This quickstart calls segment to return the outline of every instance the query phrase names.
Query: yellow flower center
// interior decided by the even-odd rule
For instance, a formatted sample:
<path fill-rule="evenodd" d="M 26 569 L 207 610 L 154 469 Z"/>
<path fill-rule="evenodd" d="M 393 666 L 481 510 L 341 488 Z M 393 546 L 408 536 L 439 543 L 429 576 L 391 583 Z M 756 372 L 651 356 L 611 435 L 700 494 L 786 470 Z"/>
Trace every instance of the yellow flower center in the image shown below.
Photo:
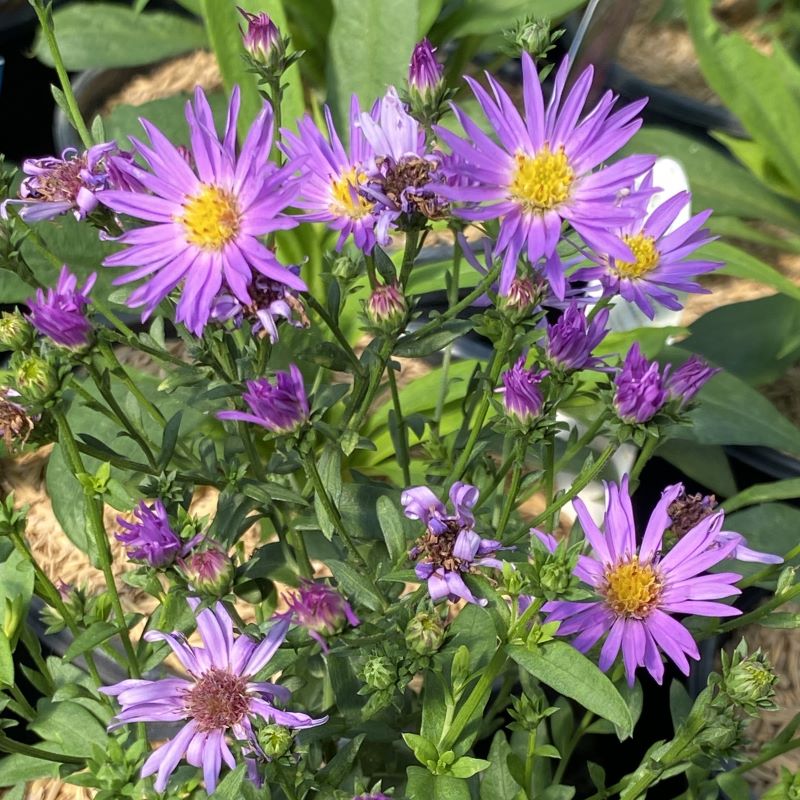
<path fill-rule="evenodd" d="M 606 584 L 604 590 L 607 605 L 618 615 L 631 618 L 642 619 L 647 617 L 656 605 L 660 597 L 662 586 L 661 577 L 650 564 L 640 564 L 637 556 L 633 556 L 631 560 L 606 569 L 605 578 Z"/>
<path fill-rule="evenodd" d="M 614 266 L 619 275 L 626 278 L 639 278 L 649 273 L 658 266 L 660 255 L 657 248 L 655 239 L 651 236 L 640 233 L 633 235 L 623 235 L 623 240 L 634 254 L 635 261 L 627 262 L 615 259 Z"/>
<path fill-rule="evenodd" d="M 533 156 L 519 152 L 514 156 L 515 164 L 509 190 L 511 199 L 519 203 L 529 213 L 539 213 L 553 209 L 568 198 L 575 179 L 575 175 L 562 146 L 554 153 L 546 146 Z"/>
<path fill-rule="evenodd" d="M 348 217 L 355 220 L 360 219 L 370 213 L 374 204 L 360 194 L 357 187 L 365 181 L 365 174 L 359 172 L 353 167 L 331 182 L 329 210 L 335 215 Z"/>
<path fill-rule="evenodd" d="M 184 214 L 177 220 L 184 226 L 188 242 L 202 249 L 218 251 L 237 236 L 240 228 L 240 214 L 236 199 L 233 194 L 219 187 L 205 184 L 198 194 L 188 199 L 184 206 Z"/>

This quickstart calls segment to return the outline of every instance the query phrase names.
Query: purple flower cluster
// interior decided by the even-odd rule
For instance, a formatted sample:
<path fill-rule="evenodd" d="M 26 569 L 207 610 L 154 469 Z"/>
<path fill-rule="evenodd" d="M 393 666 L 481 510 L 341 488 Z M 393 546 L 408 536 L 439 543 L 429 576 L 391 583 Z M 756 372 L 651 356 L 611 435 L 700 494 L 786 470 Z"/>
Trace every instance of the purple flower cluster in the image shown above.
<path fill-rule="evenodd" d="M 449 497 L 454 513 L 449 515 L 445 506 L 428 487 L 418 486 L 403 490 L 401 500 L 406 518 L 423 521 L 427 529 L 409 553 L 410 558 L 418 560 L 415 570 L 418 579 L 426 581 L 431 598 L 435 601 L 447 598 L 453 601 L 461 599 L 473 604 L 486 605 L 488 601 L 476 599 L 463 580 L 463 575 L 475 571 L 477 567 L 485 566 L 500 569 L 503 563 L 493 556 L 499 550 L 504 549 L 499 541 L 481 538 L 474 530 L 475 519 L 471 511 L 478 499 L 478 488 L 457 481 L 451 487 Z"/>
<path fill-rule="evenodd" d="M 249 422 L 265 428 L 275 433 L 292 433 L 308 421 L 310 413 L 302 375 L 296 365 L 291 364 L 288 372 L 276 372 L 275 383 L 266 378 L 248 381 L 243 398 L 249 407 L 251 412 L 231 411 L 216 412 L 219 419 Z"/>
<path fill-rule="evenodd" d="M 63 265 L 55 289 L 50 288 L 45 292 L 38 288 L 35 298 L 28 300 L 30 312 L 27 318 L 36 329 L 59 345 L 70 348 L 78 348 L 86 346 L 91 338 L 92 326 L 85 313 L 89 294 L 96 280 L 96 272 L 90 275 L 82 289 L 77 289 L 77 277 Z"/>

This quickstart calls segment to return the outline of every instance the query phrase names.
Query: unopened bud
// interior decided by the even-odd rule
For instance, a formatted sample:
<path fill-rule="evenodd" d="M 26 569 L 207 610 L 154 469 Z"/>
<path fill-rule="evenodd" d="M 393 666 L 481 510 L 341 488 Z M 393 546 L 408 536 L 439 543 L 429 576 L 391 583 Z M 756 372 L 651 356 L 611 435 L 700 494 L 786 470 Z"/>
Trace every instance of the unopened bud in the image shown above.
<path fill-rule="evenodd" d="M 507 294 L 500 298 L 501 308 L 506 311 L 514 318 L 525 318 L 541 302 L 544 293 L 543 284 L 526 277 L 515 277 L 512 281 Z"/>
<path fill-rule="evenodd" d="M 345 255 L 340 255 L 333 260 L 331 267 L 331 271 L 334 276 L 343 280 L 348 281 L 352 280 L 361 274 L 363 265 L 361 259 Z"/>
<path fill-rule="evenodd" d="M 33 403 L 42 403 L 52 398 L 59 388 L 60 383 L 55 366 L 49 361 L 38 356 L 30 355 L 17 361 L 14 376 L 17 389 L 24 400 Z"/>
<path fill-rule="evenodd" d="M 438 651 L 444 641 L 445 629 L 438 615 L 426 612 L 419 612 L 408 624 L 405 631 L 405 640 L 408 648 L 419 655 L 429 655 Z"/>
<path fill-rule="evenodd" d="M 563 34 L 563 30 L 551 31 L 551 22 L 548 18 L 538 19 L 531 16 L 518 21 L 514 28 L 505 32 L 504 35 L 514 55 L 518 55 L 523 52 L 529 53 L 536 59 L 542 58 L 553 48 L 554 44 Z"/>
<path fill-rule="evenodd" d="M 15 311 L 11 313 L 3 313 L 0 317 L 0 349 L 6 350 L 21 351 L 27 350 L 33 342 L 34 336 L 34 331 L 32 327 L 19 312 Z"/>
<path fill-rule="evenodd" d="M 286 51 L 285 43 L 278 28 L 268 14 L 262 12 L 257 14 L 251 13 L 239 8 L 240 12 L 247 22 L 247 30 L 242 32 L 242 37 L 244 48 L 254 61 L 271 70 L 281 70 L 283 57 Z"/>
<path fill-rule="evenodd" d="M 775 694 L 774 688 L 777 678 L 768 660 L 760 649 L 747 656 L 746 642 L 742 640 L 730 659 L 723 657 L 723 670 L 722 691 L 731 702 L 751 715 L 757 715 L 760 709 L 775 709 L 773 698 Z"/>
<path fill-rule="evenodd" d="M 384 284 L 375 288 L 367 303 L 367 314 L 370 321 L 378 327 L 395 330 L 400 326 L 406 317 L 407 309 L 406 301 L 397 284 Z"/>
<path fill-rule="evenodd" d="M 373 656 L 368 659 L 363 668 L 363 677 L 366 684 L 372 689 L 381 690 L 389 688 L 396 681 L 396 669 L 390 660 L 384 656 Z"/>
<path fill-rule="evenodd" d="M 423 38 L 414 48 L 409 66 L 408 81 L 410 92 L 417 95 L 424 102 L 429 103 L 442 90 L 444 83 L 444 70 L 435 57 L 435 49 L 427 38 Z"/>
<path fill-rule="evenodd" d="M 235 567 L 230 557 L 223 551 L 215 547 L 195 552 L 178 562 L 180 570 L 192 588 L 200 593 L 218 596 L 226 594 L 230 589 Z"/>
<path fill-rule="evenodd" d="M 271 759 L 275 759 L 280 758 L 288 752 L 292 746 L 293 742 L 293 737 L 291 731 L 287 728 L 283 726 L 275 724 L 269 724 L 257 732 L 258 742 L 266 756 Z"/>

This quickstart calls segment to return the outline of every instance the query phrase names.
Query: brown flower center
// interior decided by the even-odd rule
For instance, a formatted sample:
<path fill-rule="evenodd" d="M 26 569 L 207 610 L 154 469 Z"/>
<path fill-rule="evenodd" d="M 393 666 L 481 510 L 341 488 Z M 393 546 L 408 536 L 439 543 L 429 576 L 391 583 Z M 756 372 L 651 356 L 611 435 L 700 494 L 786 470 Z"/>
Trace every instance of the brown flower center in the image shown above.
<path fill-rule="evenodd" d="M 455 520 L 449 520 L 445 531 L 438 535 L 426 530 L 425 534 L 416 541 L 413 551 L 417 556 L 430 563 L 436 568 L 440 567 L 447 571 L 460 571 L 465 562 L 454 555 L 453 550 L 461 528 Z"/>
<path fill-rule="evenodd" d="M 250 699 L 246 692 L 247 678 L 213 667 L 200 676 L 195 685 L 186 695 L 186 711 L 194 720 L 200 732 L 226 729 L 240 722 L 248 711 Z"/>
<path fill-rule="evenodd" d="M 382 157 L 375 160 L 382 175 L 377 181 L 382 192 L 396 205 L 401 206 L 404 200 L 411 214 L 417 212 L 428 219 L 446 219 L 449 215 L 449 204 L 440 200 L 431 192 L 422 190 L 431 180 L 431 175 L 437 167 L 437 163 L 415 156 L 408 156 L 397 162 Z"/>

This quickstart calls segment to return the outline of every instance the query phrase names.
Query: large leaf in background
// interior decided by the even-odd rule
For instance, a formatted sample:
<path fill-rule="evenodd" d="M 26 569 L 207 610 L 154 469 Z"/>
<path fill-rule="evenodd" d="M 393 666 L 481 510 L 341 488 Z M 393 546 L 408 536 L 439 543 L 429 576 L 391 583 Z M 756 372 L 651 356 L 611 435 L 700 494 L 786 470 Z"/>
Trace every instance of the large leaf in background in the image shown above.
<path fill-rule="evenodd" d="M 758 385 L 775 380 L 785 373 L 786 369 L 800 358 L 800 301 L 783 295 L 769 297 L 723 306 L 705 314 L 690 326 L 690 336 L 681 343 L 681 347 L 697 353 L 751 384 Z"/>
<path fill-rule="evenodd" d="M 737 490 L 734 476 L 730 464 L 723 448 L 717 445 L 702 445 L 683 439 L 674 438 L 662 441 L 657 450 L 657 455 L 672 464 L 687 476 L 720 497 L 729 497 L 735 494 Z"/>
<path fill-rule="evenodd" d="M 6 539 L 0 542 L 0 628 L 4 624 L 7 607 L 7 603 L 16 600 L 21 603 L 21 611 L 23 618 L 33 593 L 34 583 L 34 571 L 30 561 L 12 547 L 10 540 Z"/>
<path fill-rule="evenodd" d="M 671 438 L 690 439 L 700 444 L 719 445 L 758 445 L 770 447 L 796 455 L 800 455 L 800 430 L 778 411 L 773 404 L 754 388 L 730 373 L 724 372 L 713 377 L 703 388 L 699 394 L 699 405 L 688 414 L 689 421 L 687 425 L 671 428 L 669 434 Z M 688 352 L 680 348 L 666 347 L 660 355 L 659 359 L 677 364 L 684 360 Z"/>
<path fill-rule="evenodd" d="M 800 195 L 800 149 L 797 145 L 796 133 L 800 128 L 800 99 L 796 91 L 796 69 L 789 68 L 788 59 L 766 56 L 758 51 L 738 33 L 724 34 L 711 13 L 712 0 L 684 0 L 684 9 L 702 71 L 707 82 L 740 120 L 752 138 L 758 142 L 777 173 L 781 174 L 794 189 L 796 195 Z M 781 49 L 779 41 L 772 43 L 777 52 Z"/>
<path fill-rule="evenodd" d="M 625 155 L 633 153 L 652 153 L 673 158 L 681 164 L 688 175 L 693 197 L 693 207 L 695 211 L 710 207 L 714 209 L 715 215 L 732 216 L 744 219 L 759 219 L 800 232 L 800 204 L 790 202 L 773 192 L 741 166 L 719 150 L 688 136 L 671 130 L 649 126 L 639 131 L 622 151 Z"/>
<path fill-rule="evenodd" d="M 431 32 L 437 42 L 452 38 L 473 35 L 483 36 L 499 32 L 511 27 L 516 18 L 531 16 L 538 18 L 546 17 L 555 20 L 584 5 L 585 0 L 446 0 L 438 21 Z"/>
<path fill-rule="evenodd" d="M 722 267 L 716 273 L 755 281 L 771 287 L 789 296 L 800 299 L 800 288 L 791 280 L 763 261 L 741 249 L 725 242 L 715 241 L 698 251 L 698 257 L 724 262 Z"/>
<path fill-rule="evenodd" d="M 328 98 L 338 122 L 346 119 L 352 93 L 357 94 L 363 108 L 369 109 L 376 98 L 384 94 L 389 84 L 400 86 L 406 77 L 410 56 L 417 39 L 419 20 L 419 0 L 404 0 L 401 4 L 382 0 L 333 0 L 334 16 L 329 35 L 328 83 L 330 93 Z"/>
<path fill-rule="evenodd" d="M 133 9 L 117 4 L 92 2 L 88 3 L 72 3 L 54 12 L 54 23 L 58 44 L 67 69 L 72 70 L 106 67 L 123 67 L 149 64 L 207 46 L 208 42 L 202 26 L 184 16 L 158 11 L 137 14 Z M 34 48 L 35 56 L 52 67 L 52 61 L 48 47 L 42 36 L 38 34 Z M 221 5 L 224 0 L 213 0 Z"/>

